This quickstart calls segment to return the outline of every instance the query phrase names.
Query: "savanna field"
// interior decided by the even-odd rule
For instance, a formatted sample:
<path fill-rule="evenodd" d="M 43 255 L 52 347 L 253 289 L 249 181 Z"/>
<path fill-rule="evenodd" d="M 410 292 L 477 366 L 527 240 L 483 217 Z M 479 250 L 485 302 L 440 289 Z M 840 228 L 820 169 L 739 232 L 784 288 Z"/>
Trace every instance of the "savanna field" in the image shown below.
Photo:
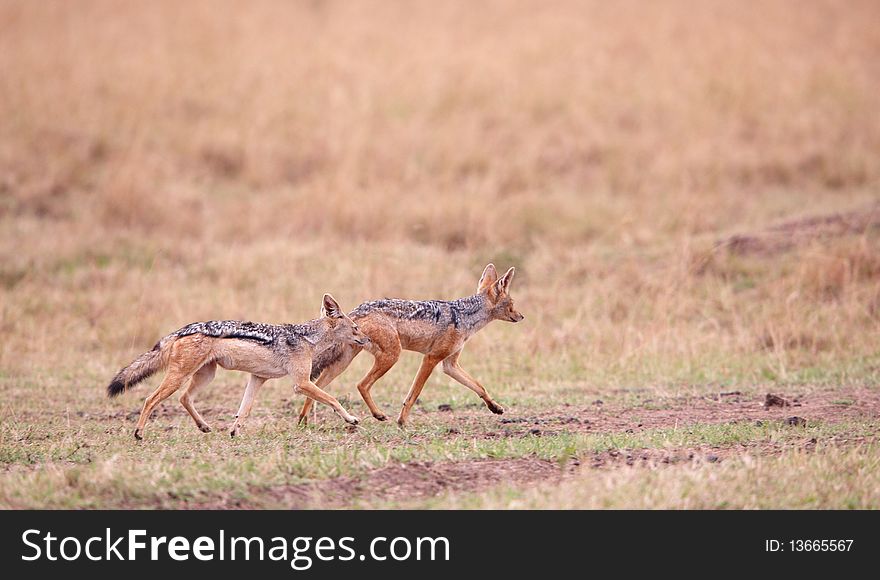
<path fill-rule="evenodd" d="M 0 2 L 0 508 L 424 507 L 429 508 L 880 508 L 880 54 L 880 4 L 871 1 L 541 2 L 33 2 Z M 518 268 L 511 290 L 524 323 L 494 322 L 471 339 L 460 361 L 507 411 L 493 416 L 473 393 L 435 369 L 405 429 L 372 419 L 355 387 L 373 361 L 363 353 L 328 390 L 362 422 L 352 429 L 322 404 L 307 427 L 295 424 L 302 401 L 287 378 L 266 383 L 241 438 L 228 437 L 247 376 L 223 370 L 194 402 L 214 430 L 201 434 L 174 395 L 160 406 L 140 443 L 131 436 L 138 413 L 159 377 L 114 400 L 104 395 L 112 375 L 162 336 L 192 321 L 216 319 L 298 322 L 317 317 L 323 292 L 331 292 L 347 310 L 375 298 L 452 299 L 472 294 L 485 264 Z M 421 359 L 408 352 L 371 392 L 385 413 L 396 416 Z M 768 392 L 782 400 L 765 408 Z"/>

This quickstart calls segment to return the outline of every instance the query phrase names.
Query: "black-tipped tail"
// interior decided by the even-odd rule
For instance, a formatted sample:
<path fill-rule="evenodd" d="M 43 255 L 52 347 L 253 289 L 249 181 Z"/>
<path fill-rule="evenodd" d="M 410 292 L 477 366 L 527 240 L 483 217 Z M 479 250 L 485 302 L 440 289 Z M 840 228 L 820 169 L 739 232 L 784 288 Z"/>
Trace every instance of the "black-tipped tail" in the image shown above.
<path fill-rule="evenodd" d="M 153 349 L 141 355 L 129 365 L 118 372 L 107 388 L 107 396 L 111 398 L 116 397 L 154 374 L 165 366 L 166 360 L 160 341 L 156 343 Z"/>
<path fill-rule="evenodd" d="M 118 378 L 114 378 L 112 382 L 108 385 L 107 390 L 107 395 L 109 398 L 113 398 L 123 393 L 126 389 L 126 385 L 123 381 Z"/>

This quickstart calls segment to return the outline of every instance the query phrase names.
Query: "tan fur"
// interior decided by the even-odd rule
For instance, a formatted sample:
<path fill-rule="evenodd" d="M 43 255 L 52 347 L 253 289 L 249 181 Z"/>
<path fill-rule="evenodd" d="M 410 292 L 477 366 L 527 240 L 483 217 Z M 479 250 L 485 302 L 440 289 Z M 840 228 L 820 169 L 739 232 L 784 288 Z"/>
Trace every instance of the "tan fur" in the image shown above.
<path fill-rule="evenodd" d="M 355 319 L 362 332 L 371 339 L 371 344 L 366 348 L 375 358 L 373 366 L 357 385 L 359 392 L 375 418 L 383 422 L 387 417 L 377 406 L 370 393 L 372 387 L 398 360 L 402 349 L 422 353 L 424 358 L 405 399 L 397 420 L 400 426 L 405 426 L 409 414 L 434 368 L 442 362 L 443 372 L 478 395 L 492 412 L 502 415 L 504 408 L 495 402 L 481 384 L 460 367 L 458 360 L 465 343 L 475 331 L 465 332 L 450 325 L 443 327 L 426 320 L 400 320 L 381 312 L 372 312 L 364 316 Z M 509 295 L 509 287 L 514 271 L 512 267 L 500 281 L 494 266 L 490 263 L 485 269 L 477 287 L 478 294 L 485 294 L 498 311 L 492 315 L 497 319 L 519 322 L 523 317 L 514 307 Z M 324 387 L 345 370 L 352 359 L 360 352 L 361 348 L 351 348 L 337 364 L 324 370 L 317 380 L 317 384 Z M 312 401 L 306 400 L 299 417 L 300 423 L 307 423 Z"/>
<path fill-rule="evenodd" d="M 341 312 L 332 297 L 325 295 L 321 318 L 311 323 L 319 342 L 312 344 L 305 340 L 285 342 L 281 348 L 270 348 L 259 342 L 238 338 L 209 336 L 205 334 L 170 335 L 161 341 L 150 360 L 161 361 L 166 373 L 159 387 L 146 398 L 134 434 L 137 439 L 142 439 L 146 422 L 157 405 L 187 384 L 179 400 L 202 432 L 210 432 L 211 428 L 195 408 L 193 400 L 196 391 L 211 382 L 218 367 L 250 373 L 245 395 L 230 434 L 236 436 L 250 412 L 257 392 L 267 380 L 291 375 L 295 391 L 330 406 L 348 423 L 357 424 L 358 419 L 346 411 L 337 400 L 310 381 L 312 359 L 317 349 L 333 345 L 334 341 L 347 346 L 358 346 L 364 343 L 368 344 L 368 339 L 348 316 Z M 332 312 L 328 312 L 326 306 L 332 306 Z M 126 368 L 118 375 L 125 376 Z"/>

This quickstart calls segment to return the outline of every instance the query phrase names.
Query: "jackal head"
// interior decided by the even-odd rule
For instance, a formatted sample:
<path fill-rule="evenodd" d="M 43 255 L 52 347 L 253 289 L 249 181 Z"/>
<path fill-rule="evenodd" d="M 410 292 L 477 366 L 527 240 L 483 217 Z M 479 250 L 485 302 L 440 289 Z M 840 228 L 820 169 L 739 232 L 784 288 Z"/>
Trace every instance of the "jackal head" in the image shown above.
<path fill-rule="evenodd" d="M 499 280 L 495 266 L 490 263 L 485 268 L 478 284 L 477 292 L 487 295 L 490 306 L 490 315 L 491 319 L 515 322 L 523 321 L 524 317 L 514 306 L 514 302 L 509 292 L 510 285 L 515 273 L 515 268 L 511 267 Z"/>
<path fill-rule="evenodd" d="M 326 320 L 329 327 L 328 333 L 333 341 L 338 344 L 352 344 L 360 346 L 367 345 L 370 341 L 369 337 L 362 333 L 357 325 L 341 308 L 334 298 L 329 294 L 324 294 L 321 309 L 321 317 Z"/>

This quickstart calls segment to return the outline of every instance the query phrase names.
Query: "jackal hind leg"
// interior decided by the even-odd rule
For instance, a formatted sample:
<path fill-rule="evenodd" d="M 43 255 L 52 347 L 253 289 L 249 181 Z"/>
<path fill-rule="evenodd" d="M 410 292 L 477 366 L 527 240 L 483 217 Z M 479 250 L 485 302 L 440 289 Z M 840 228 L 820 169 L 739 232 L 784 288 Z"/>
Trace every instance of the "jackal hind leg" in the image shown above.
<path fill-rule="evenodd" d="M 401 346 L 398 338 L 395 336 L 393 340 L 382 346 L 381 350 L 374 352 L 375 359 L 372 367 L 365 377 L 358 383 L 357 388 L 372 414 L 378 421 L 386 421 L 387 417 L 379 408 L 374 401 L 370 393 L 372 386 L 394 366 L 399 359 L 401 352 Z"/>
<path fill-rule="evenodd" d="M 145 402 L 134 433 L 136 439 L 141 440 L 146 423 L 156 406 L 175 392 L 200 369 L 204 366 L 210 355 L 211 344 L 198 335 L 179 339 L 172 345 L 166 373 L 158 388 L 146 398 Z"/>
<path fill-rule="evenodd" d="M 192 376 L 193 372 L 186 372 L 180 369 L 169 369 L 159 387 L 150 395 L 146 399 L 134 433 L 134 437 L 139 440 L 143 439 L 143 433 L 146 423 L 156 406 L 175 392 Z"/>
<path fill-rule="evenodd" d="M 210 383 L 214 378 L 216 371 L 217 363 L 211 362 L 201 367 L 192 377 L 188 385 L 184 390 L 179 399 L 180 402 L 193 419 L 198 427 L 202 432 L 207 433 L 211 431 L 210 427 L 193 405 L 193 399 L 196 391 Z"/>

